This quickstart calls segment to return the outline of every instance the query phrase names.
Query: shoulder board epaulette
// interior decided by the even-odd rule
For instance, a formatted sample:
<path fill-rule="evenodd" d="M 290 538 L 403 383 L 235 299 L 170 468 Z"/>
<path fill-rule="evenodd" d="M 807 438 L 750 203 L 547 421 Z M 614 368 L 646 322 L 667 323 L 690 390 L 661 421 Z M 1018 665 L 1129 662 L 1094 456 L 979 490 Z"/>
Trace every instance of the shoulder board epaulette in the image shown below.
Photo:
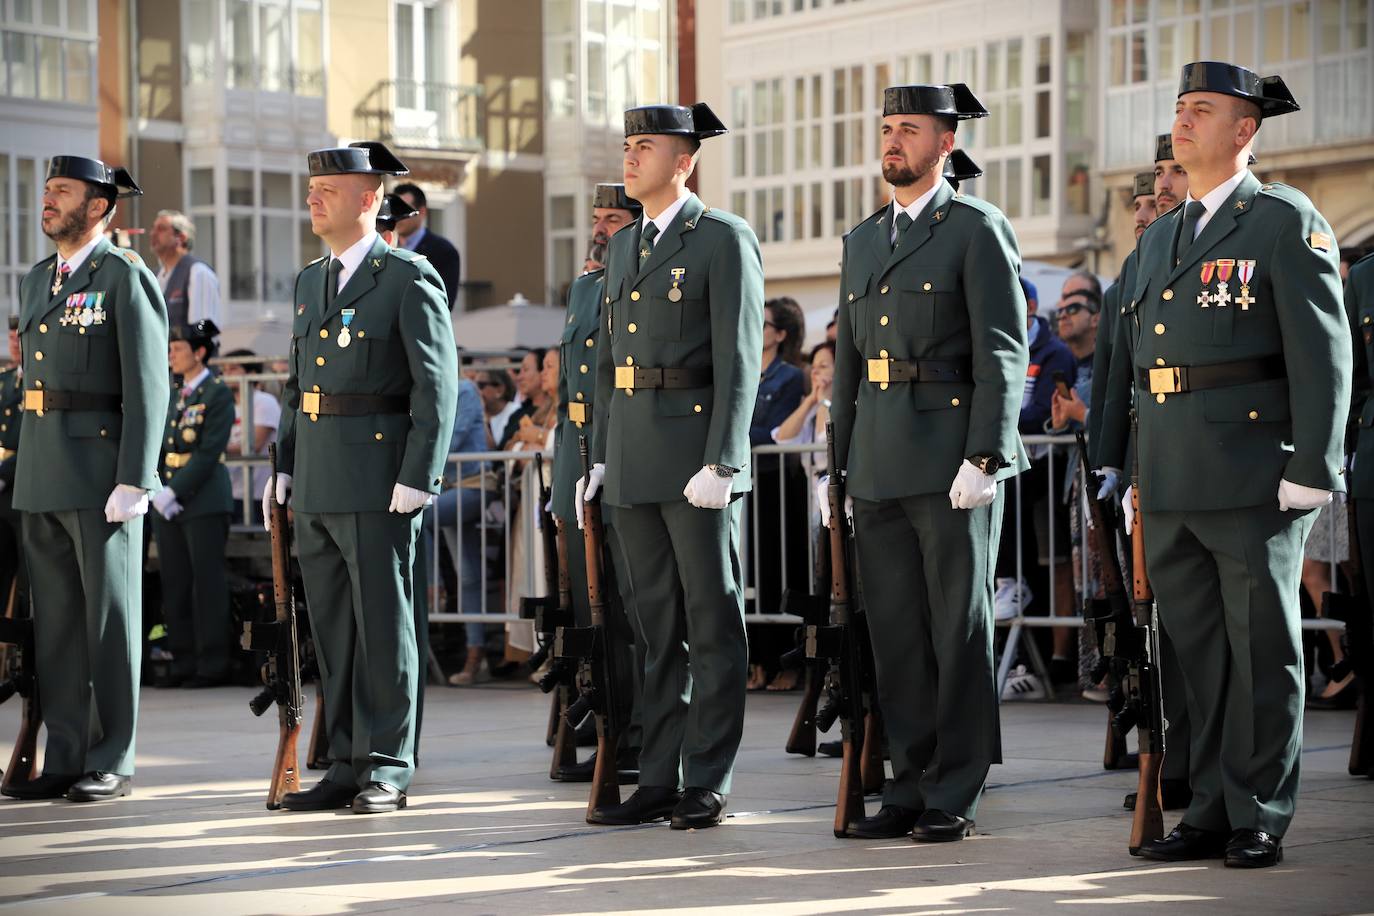
<path fill-rule="evenodd" d="M 1284 201 L 1294 206 L 1307 207 L 1312 207 L 1310 200 L 1303 192 L 1292 186 L 1277 182 L 1266 182 L 1260 186 L 1259 192 L 1267 196 Z"/>
<path fill-rule="evenodd" d="M 139 265 L 143 263 L 141 258 L 135 250 L 123 248 L 118 248 L 114 250 L 129 263 L 133 265 Z"/>
<path fill-rule="evenodd" d="M 417 262 L 423 260 L 428 260 L 427 256 L 404 248 L 390 248 L 388 252 L 391 255 L 401 260 L 411 263 Z"/>
<path fill-rule="evenodd" d="M 322 256 L 308 262 L 304 267 L 309 267 L 321 262 L 325 260 L 327 256 Z"/>
<path fill-rule="evenodd" d="M 1365 264 L 1368 262 L 1374 262 L 1374 251 L 1371 251 L 1355 261 L 1351 266 L 1351 270 L 1356 266 Z"/>
<path fill-rule="evenodd" d="M 951 198 L 951 203 L 956 203 L 970 208 L 982 213 L 1002 212 L 990 202 L 975 196 L 961 194 L 957 194 Z"/>

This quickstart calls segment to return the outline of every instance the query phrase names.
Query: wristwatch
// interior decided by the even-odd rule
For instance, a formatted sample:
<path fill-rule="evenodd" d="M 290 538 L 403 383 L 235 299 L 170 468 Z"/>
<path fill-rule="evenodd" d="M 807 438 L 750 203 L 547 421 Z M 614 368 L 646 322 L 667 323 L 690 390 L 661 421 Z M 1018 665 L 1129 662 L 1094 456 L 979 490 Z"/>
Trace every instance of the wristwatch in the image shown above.
<path fill-rule="evenodd" d="M 726 479 L 732 478 L 737 472 L 737 469 L 718 464 L 708 465 L 708 468 L 713 471 L 719 478 Z"/>
<path fill-rule="evenodd" d="M 998 457 L 991 455 L 975 455 L 968 456 L 967 460 L 975 466 L 982 473 L 987 476 L 991 476 L 995 475 L 997 471 L 1008 465 Z"/>

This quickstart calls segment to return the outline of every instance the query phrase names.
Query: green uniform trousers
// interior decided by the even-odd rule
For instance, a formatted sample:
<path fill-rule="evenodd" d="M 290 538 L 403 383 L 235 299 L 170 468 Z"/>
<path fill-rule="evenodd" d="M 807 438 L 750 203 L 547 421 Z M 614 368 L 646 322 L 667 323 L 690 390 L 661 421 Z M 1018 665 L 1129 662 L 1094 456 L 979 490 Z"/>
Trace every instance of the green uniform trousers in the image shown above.
<path fill-rule="evenodd" d="M 228 678 L 231 668 L 232 635 L 225 565 L 225 551 L 229 527 L 229 515 L 213 514 L 168 521 L 159 516 L 153 518 L 153 531 L 158 550 L 164 617 L 168 631 L 169 646 L 173 656 L 172 675 L 179 678 L 200 677 L 218 681 Z"/>
<path fill-rule="evenodd" d="M 642 738 L 640 761 L 640 786 L 703 788 L 727 795 L 743 730 L 747 675 L 747 646 L 744 620 L 742 567 L 738 551 L 743 500 L 735 499 L 726 510 L 698 509 L 683 501 L 615 507 L 614 526 L 634 594 L 633 608 L 644 643 Z"/>
<path fill-rule="evenodd" d="M 887 735 L 894 777 L 884 794 L 883 803 L 914 809 L 930 808 L 973 819 L 991 763 L 1001 763 L 1000 725 L 993 655 L 993 584 L 1006 488 L 1001 484 L 994 503 L 972 510 L 952 509 L 946 492 L 880 501 L 854 499 L 854 525 L 859 569 L 874 652 L 879 700 Z"/>
<path fill-rule="evenodd" d="M 143 521 L 141 517 L 122 524 L 106 523 L 103 508 L 61 511 L 23 513 L 23 538 L 33 600 L 38 681 L 47 733 L 44 772 L 73 775 L 97 771 L 127 776 L 133 775 L 141 656 L 142 585 L 141 574 Z"/>
<path fill-rule="evenodd" d="M 633 611 L 634 597 L 627 566 L 613 525 L 605 522 L 611 514 L 611 507 L 602 506 L 606 546 L 611 568 L 605 571 L 611 581 L 607 581 L 608 611 L 606 622 L 611 646 L 615 656 L 617 716 L 623 726 L 621 748 L 640 748 L 642 744 L 641 696 L 643 688 L 644 642 L 637 617 Z M 590 624 L 590 606 L 587 591 L 587 570 L 584 535 L 575 523 L 566 526 L 568 569 L 574 615 L 578 624 L 584 626 Z"/>
<path fill-rule="evenodd" d="M 325 779 L 359 789 L 374 780 L 406 790 L 413 774 L 415 730 L 420 672 L 414 615 L 412 576 L 420 512 L 404 515 L 389 512 L 311 513 L 295 512 L 295 533 L 311 624 L 324 688 L 326 730 L 332 763 Z"/>
<path fill-rule="evenodd" d="M 1158 631 L 1159 643 L 1162 699 L 1166 726 L 1166 752 L 1161 768 L 1161 779 L 1189 780 L 1191 731 L 1190 727 L 1183 670 L 1176 651 L 1166 631 L 1161 626 Z"/>
<path fill-rule="evenodd" d="M 1163 627 L 1167 631 L 1183 673 L 1191 730 L 1189 775 L 1194 798 L 1183 820 L 1191 826 L 1216 831 L 1251 829 L 1283 836 L 1291 820 L 1298 786 L 1304 685 L 1300 629 L 1299 592 L 1303 549 L 1317 512 L 1281 512 L 1276 505 L 1224 510 L 1147 512 L 1143 516 L 1147 564 Z"/>

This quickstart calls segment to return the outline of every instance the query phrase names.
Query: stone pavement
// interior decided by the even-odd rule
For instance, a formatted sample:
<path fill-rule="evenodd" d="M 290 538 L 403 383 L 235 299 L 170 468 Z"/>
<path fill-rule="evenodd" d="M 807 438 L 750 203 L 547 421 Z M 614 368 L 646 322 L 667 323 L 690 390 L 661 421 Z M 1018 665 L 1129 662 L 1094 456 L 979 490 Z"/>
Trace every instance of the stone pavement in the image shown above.
<path fill-rule="evenodd" d="M 1130 818 L 1119 806 L 1135 775 L 1100 770 L 1104 711 L 1088 704 L 1009 704 L 1002 709 L 1007 764 L 995 768 L 978 817 L 980 835 L 958 844 L 917 846 L 908 841 L 838 841 L 831 834 L 837 760 L 791 757 L 781 751 L 798 695 L 752 694 L 728 823 L 714 830 L 681 833 L 667 827 L 593 828 L 584 823 L 585 787 L 550 783 L 542 735 L 548 701 L 533 690 L 504 685 L 465 690 L 429 688 L 422 761 L 407 810 L 395 816 L 267 812 L 262 799 L 276 734 L 275 717 L 252 718 L 246 689 L 144 692 L 134 797 L 97 806 L 0 799 L 0 909 L 54 914 L 351 913 L 618 913 L 670 908 L 682 913 L 1039 913 L 1350 913 L 1374 908 L 1374 781 L 1346 775 L 1352 713 L 1314 712 L 1307 716 L 1302 795 L 1282 866 L 1256 873 L 1223 868 L 1219 862 L 1170 865 L 1132 858 L 1125 852 Z M 0 735 L 14 735 L 19 704 L 0 706 Z"/>

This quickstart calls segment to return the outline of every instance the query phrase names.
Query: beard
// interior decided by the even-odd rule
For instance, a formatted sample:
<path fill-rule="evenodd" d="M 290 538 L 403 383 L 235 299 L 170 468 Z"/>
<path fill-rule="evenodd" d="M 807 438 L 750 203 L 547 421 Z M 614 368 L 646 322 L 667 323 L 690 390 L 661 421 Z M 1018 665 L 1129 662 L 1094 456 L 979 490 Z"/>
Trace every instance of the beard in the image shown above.
<path fill-rule="evenodd" d="M 88 228 L 84 215 L 79 209 L 66 214 L 53 217 L 51 223 L 45 222 L 43 226 L 44 234 L 56 243 L 66 243 L 76 241 L 83 237 Z"/>
<path fill-rule="evenodd" d="M 883 163 L 882 170 L 884 181 L 895 187 L 907 187 L 924 179 L 939 162 L 941 156 L 937 153 L 927 159 L 919 161 L 914 169 L 904 162 L 900 164 Z"/>
<path fill-rule="evenodd" d="M 605 233 L 596 233 L 593 237 L 586 255 L 586 261 L 604 266 L 609 238 Z"/>

